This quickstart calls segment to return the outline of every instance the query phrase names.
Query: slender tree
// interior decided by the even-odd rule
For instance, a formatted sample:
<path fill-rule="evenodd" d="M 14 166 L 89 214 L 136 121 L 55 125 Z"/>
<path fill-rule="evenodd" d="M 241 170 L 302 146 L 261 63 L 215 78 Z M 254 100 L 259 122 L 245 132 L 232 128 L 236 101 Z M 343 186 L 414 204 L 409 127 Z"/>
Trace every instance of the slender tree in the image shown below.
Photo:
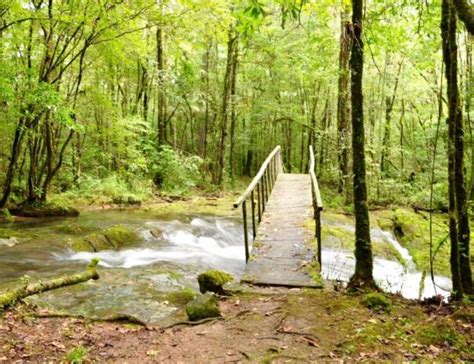
<path fill-rule="evenodd" d="M 469 254 L 470 234 L 466 187 L 464 175 L 464 136 L 462 110 L 458 86 L 457 46 L 456 37 L 456 22 L 455 9 L 451 0 L 443 0 L 442 5 L 441 28 L 443 55 L 447 85 L 448 111 L 448 162 L 449 226 L 451 247 L 450 258 L 454 297 L 460 299 L 464 292 L 472 294 L 472 277 Z"/>
<path fill-rule="evenodd" d="M 362 82 L 363 78 L 363 43 L 362 39 L 363 23 L 363 0 L 352 0 L 353 13 L 352 16 L 352 30 L 353 36 L 350 61 L 351 79 L 352 133 L 353 171 L 354 206 L 355 210 L 355 254 L 356 262 L 355 273 L 351 278 L 350 285 L 355 288 L 360 287 L 364 287 L 371 288 L 375 287 L 373 276 L 373 264 L 372 249 L 370 235 L 370 226 L 367 201 L 366 172 L 364 144 L 365 143 Z"/>
<path fill-rule="evenodd" d="M 344 3 L 341 13 L 341 30 L 340 39 L 339 62 L 338 91 L 337 116 L 338 141 L 339 145 L 338 161 L 339 169 L 339 177 L 338 190 L 340 194 L 348 187 L 349 175 L 349 140 L 350 130 L 349 83 L 349 62 L 351 43 L 350 23 L 347 19 L 349 15 L 349 11 Z"/>

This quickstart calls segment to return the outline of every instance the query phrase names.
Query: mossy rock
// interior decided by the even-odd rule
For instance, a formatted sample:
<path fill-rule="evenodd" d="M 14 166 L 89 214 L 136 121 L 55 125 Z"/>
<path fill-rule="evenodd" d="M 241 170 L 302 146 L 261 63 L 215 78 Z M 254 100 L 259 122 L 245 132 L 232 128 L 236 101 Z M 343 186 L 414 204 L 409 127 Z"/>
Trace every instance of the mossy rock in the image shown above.
<path fill-rule="evenodd" d="M 217 270 L 209 270 L 203 273 L 198 276 L 198 281 L 201 293 L 212 292 L 223 295 L 226 293 L 223 287 L 226 283 L 230 282 L 234 279 L 229 273 Z"/>
<path fill-rule="evenodd" d="M 380 293 L 374 292 L 366 295 L 362 302 L 365 306 L 373 311 L 378 312 L 385 312 L 389 313 L 391 311 L 392 305 L 391 300 L 382 294 Z"/>
<path fill-rule="evenodd" d="M 93 227 L 78 225 L 68 224 L 65 224 L 54 227 L 54 231 L 61 234 L 76 235 L 92 232 L 94 229 Z"/>
<path fill-rule="evenodd" d="M 191 301 L 187 303 L 186 308 L 186 313 L 190 321 L 196 321 L 208 318 L 216 317 L 220 316 L 219 302 L 217 296 L 212 293 L 207 292 L 203 295 L 197 297 Z"/>
<path fill-rule="evenodd" d="M 116 249 L 120 247 L 125 246 L 131 245 L 139 241 L 140 239 L 139 235 L 134 231 L 122 225 L 117 225 L 104 230 L 103 234 L 110 244 L 114 246 Z"/>
<path fill-rule="evenodd" d="M 130 195 L 126 195 L 124 196 L 118 196 L 113 198 L 112 202 L 116 204 L 123 205 L 131 205 L 140 206 L 142 202 L 140 199 Z"/>
<path fill-rule="evenodd" d="M 64 206 L 60 206 L 52 204 L 36 204 L 30 205 L 26 204 L 12 209 L 11 210 L 12 215 L 24 217 L 75 217 L 79 216 L 80 212 L 76 208 Z"/>
<path fill-rule="evenodd" d="M 167 299 L 170 303 L 178 305 L 184 305 L 191 301 L 197 297 L 197 292 L 188 287 L 184 287 L 184 288 L 178 291 L 172 292 L 167 295 Z"/>
<path fill-rule="evenodd" d="M 79 251 L 98 252 L 104 250 L 116 250 L 126 246 L 132 245 L 140 240 L 139 235 L 134 231 L 122 225 L 117 225 L 108 228 L 99 233 L 90 234 L 83 238 L 74 240 L 69 244 L 74 251 Z"/>

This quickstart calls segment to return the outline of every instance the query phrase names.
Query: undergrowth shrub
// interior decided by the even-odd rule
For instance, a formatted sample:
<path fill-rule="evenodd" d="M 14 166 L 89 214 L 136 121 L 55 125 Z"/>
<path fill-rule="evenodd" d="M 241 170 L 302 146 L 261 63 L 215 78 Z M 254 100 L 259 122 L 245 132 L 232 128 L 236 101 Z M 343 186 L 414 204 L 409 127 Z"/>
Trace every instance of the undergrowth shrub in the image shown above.
<path fill-rule="evenodd" d="M 202 159 L 197 156 L 185 156 L 178 153 L 168 146 L 162 146 L 160 150 L 157 153 L 151 167 L 154 182 L 163 192 L 184 193 L 188 192 L 190 188 L 195 187 L 197 183 L 201 180 L 202 176 L 200 169 L 202 165 Z"/>

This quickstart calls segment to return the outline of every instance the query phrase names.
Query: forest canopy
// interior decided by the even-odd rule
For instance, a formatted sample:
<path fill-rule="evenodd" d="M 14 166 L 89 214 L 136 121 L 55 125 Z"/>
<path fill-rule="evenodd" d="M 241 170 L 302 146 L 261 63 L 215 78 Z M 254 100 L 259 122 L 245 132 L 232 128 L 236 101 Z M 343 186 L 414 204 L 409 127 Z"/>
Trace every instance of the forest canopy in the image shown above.
<path fill-rule="evenodd" d="M 282 145 L 286 171 L 306 171 L 308 161 L 307 144 L 315 144 L 318 177 L 334 186 L 341 185 L 339 160 L 349 144 L 341 140 L 338 89 L 341 72 L 348 72 L 340 67 L 340 43 L 351 36 L 340 31 L 350 19 L 350 4 L 345 1 L 239 1 L 35 1 L 2 1 L 0 92 L 1 134 L 0 157 L 0 184 L 4 187 L 2 205 L 45 201 L 50 193 L 105 194 L 111 199 L 145 199 L 155 188 L 182 193 L 194 186 L 224 185 L 243 175 L 252 175 L 274 145 Z M 447 209 L 446 109 L 444 97 L 440 32 L 440 0 L 424 2 L 405 0 L 391 2 L 367 1 L 364 12 L 365 70 L 366 150 L 369 200 L 380 203 L 400 202 L 428 207 L 431 170 L 434 166 L 434 208 Z M 457 36 L 459 43 L 460 88 L 468 127 L 466 131 L 467 155 L 471 153 L 471 110 L 472 45 L 461 25 Z"/>

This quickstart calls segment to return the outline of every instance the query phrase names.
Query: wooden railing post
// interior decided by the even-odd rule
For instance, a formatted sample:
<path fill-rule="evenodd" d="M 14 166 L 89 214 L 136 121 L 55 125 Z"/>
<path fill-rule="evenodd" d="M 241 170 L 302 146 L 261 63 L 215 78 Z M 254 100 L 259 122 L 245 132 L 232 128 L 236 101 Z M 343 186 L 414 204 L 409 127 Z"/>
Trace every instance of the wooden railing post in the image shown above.
<path fill-rule="evenodd" d="M 247 213 L 247 199 L 251 198 L 252 226 L 252 236 L 255 241 L 257 234 L 257 229 L 255 205 L 255 188 L 257 195 L 257 204 L 258 222 L 260 223 L 265 210 L 267 201 L 276 181 L 278 174 L 282 171 L 281 160 L 280 146 L 276 146 L 273 150 L 266 158 L 257 174 L 252 181 L 243 194 L 234 202 L 233 207 L 237 208 L 242 204 L 242 211 L 244 235 L 246 261 L 250 258 L 249 245 Z"/>
<path fill-rule="evenodd" d="M 243 224 L 244 232 L 245 253 L 246 263 L 249 259 L 249 255 L 250 256 L 249 252 L 248 237 L 247 218 L 246 204 L 246 200 L 245 199 L 242 203 Z"/>
<path fill-rule="evenodd" d="M 320 209 L 316 207 L 315 218 L 315 234 L 317 242 L 318 260 L 320 271 L 322 268 L 322 257 L 321 236 L 321 224 Z"/>
<path fill-rule="evenodd" d="M 252 220 L 253 237 L 254 241 L 256 237 L 256 229 L 255 212 L 255 207 L 254 194 L 254 190 L 252 190 L 251 195 L 251 202 Z"/>
<path fill-rule="evenodd" d="M 260 187 L 260 183 L 258 183 L 256 187 L 257 187 L 258 203 L 258 221 L 260 224 L 262 216 L 262 212 L 261 203 L 262 199 Z"/>
<path fill-rule="evenodd" d="M 315 236 L 317 243 L 317 250 L 318 260 L 320 271 L 322 268 L 322 258 L 321 225 L 321 211 L 323 207 L 318 184 L 315 172 L 315 161 L 313 149 L 310 144 L 309 149 L 310 164 L 309 171 L 311 181 L 312 201 L 315 224 Z"/>

